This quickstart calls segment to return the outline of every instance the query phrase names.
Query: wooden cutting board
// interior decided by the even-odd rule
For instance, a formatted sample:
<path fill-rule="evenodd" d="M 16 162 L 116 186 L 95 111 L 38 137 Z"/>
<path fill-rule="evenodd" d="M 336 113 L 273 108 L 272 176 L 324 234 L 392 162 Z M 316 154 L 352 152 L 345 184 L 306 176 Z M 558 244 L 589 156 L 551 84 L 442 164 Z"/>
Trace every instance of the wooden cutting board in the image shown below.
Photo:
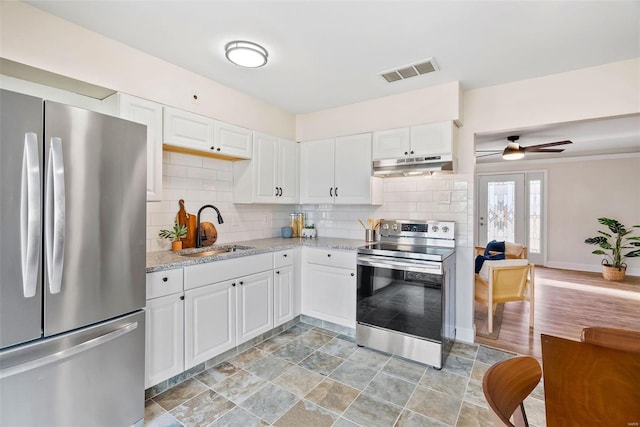
<path fill-rule="evenodd" d="M 217 239 L 217 231 L 213 223 L 209 222 L 202 222 L 200 226 L 200 233 L 202 241 L 201 240 L 202 246 L 209 246 L 215 243 Z"/>
<path fill-rule="evenodd" d="M 192 248 L 196 246 L 196 231 L 197 223 L 196 216 L 192 214 L 187 213 L 184 207 L 184 200 L 180 198 L 179 203 L 180 208 L 177 214 L 177 218 L 178 224 L 187 226 L 187 234 L 185 238 L 181 239 L 183 248 Z"/>

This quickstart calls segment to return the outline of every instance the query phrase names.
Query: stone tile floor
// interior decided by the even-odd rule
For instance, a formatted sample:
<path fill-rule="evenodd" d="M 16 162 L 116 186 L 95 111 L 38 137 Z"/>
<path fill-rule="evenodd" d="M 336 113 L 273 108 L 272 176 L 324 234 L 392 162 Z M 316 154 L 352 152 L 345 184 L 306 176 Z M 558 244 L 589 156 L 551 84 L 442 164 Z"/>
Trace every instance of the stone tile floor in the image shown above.
<path fill-rule="evenodd" d="M 456 343 L 442 370 L 356 346 L 352 338 L 303 323 L 298 323 L 289 329 L 148 400 L 145 407 L 145 425 L 157 427 L 182 426 L 236 426 L 240 427 L 263 426 L 304 427 L 339 426 L 493 426 L 480 383 L 484 372 L 494 363 L 514 355 L 482 346 Z M 524 403 L 530 424 L 537 427 L 545 426 L 543 388 L 540 384 Z"/>

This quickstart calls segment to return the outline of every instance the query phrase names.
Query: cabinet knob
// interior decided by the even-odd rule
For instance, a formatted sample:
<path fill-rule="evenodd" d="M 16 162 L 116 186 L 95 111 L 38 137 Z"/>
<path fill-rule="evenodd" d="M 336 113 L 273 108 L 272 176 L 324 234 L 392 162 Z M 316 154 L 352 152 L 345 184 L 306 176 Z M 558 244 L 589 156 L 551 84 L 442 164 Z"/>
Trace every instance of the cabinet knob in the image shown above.
<path fill-rule="evenodd" d="M 213 146 L 211 146 L 210 149 L 213 150 L 216 148 Z"/>
<path fill-rule="evenodd" d="M 287 255 L 287 254 L 283 254 L 283 255 L 286 259 Z"/>
<path fill-rule="evenodd" d="M 278 271 L 276 271 L 276 274 L 280 274 L 280 272 Z"/>
<path fill-rule="evenodd" d="M 232 287 L 235 287 L 236 285 L 236 284 L 234 281 L 232 284 Z"/>
<path fill-rule="evenodd" d="M 333 197 L 333 187 L 331 187 L 330 190 L 330 197 Z"/>
<path fill-rule="evenodd" d="M 338 197 L 338 187 L 335 187 L 335 196 Z"/>
<path fill-rule="evenodd" d="M 242 281 L 240 281 L 239 284 L 242 285 L 245 283 Z"/>
<path fill-rule="evenodd" d="M 411 152 L 410 150 L 410 154 L 414 154 L 414 153 L 413 149 Z"/>
<path fill-rule="evenodd" d="M 185 299 L 184 295 L 182 295 L 178 298 L 180 298 L 180 300 L 184 300 Z"/>
<path fill-rule="evenodd" d="M 216 148 L 216 151 L 220 151 L 221 150 L 218 146 L 218 148 Z"/>
<path fill-rule="evenodd" d="M 327 254 L 328 257 L 331 257 L 331 254 Z"/>
<path fill-rule="evenodd" d="M 168 281 L 168 277 L 163 277 L 162 280 L 163 282 L 167 282 Z"/>
<path fill-rule="evenodd" d="M 355 273 L 352 272 L 352 273 L 349 274 L 353 277 L 354 275 L 355 277 Z"/>
<path fill-rule="evenodd" d="M 408 155 L 408 151 L 407 153 L 405 150 L 404 155 Z"/>

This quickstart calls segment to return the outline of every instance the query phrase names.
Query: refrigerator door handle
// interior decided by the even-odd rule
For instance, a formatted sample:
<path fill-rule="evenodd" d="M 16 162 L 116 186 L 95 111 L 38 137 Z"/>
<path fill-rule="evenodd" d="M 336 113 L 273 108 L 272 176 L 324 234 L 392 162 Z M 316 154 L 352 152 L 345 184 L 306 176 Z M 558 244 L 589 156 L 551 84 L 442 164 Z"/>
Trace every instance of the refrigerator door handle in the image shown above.
<path fill-rule="evenodd" d="M 62 140 L 58 137 L 52 137 L 50 141 L 50 150 L 47 168 L 46 197 L 46 206 L 48 213 L 45 219 L 45 240 L 47 264 L 47 276 L 50 294 L 57 294 L 61 291 L 64 255 L 65 221 L 65 188 Z"/>
<path fill-rule="evenodd" d="M 35 296 L 38 282 L 38 269 L 41 235 L 41 219 L 40 170 L 38 148 L 38 137 L 36 133 L 29 132 L 25 133 L 22 168 L 20 204 L 20 245 L 21 249 L 23 293 L 25 298 L 31 298 Z"/>
<path fill-rule="evenodd" d="M 79 354 L 118 338 L 134 330 L 138 327 L 138 322 L 131 322 L 118 329 L 88 340 L 77 345 L 42 357 L 19 365 L 13 366 L 0 370 L 0 380 L 22 373 L 36 369 L 50 364 L 59 362 L 63 360 Z"/>

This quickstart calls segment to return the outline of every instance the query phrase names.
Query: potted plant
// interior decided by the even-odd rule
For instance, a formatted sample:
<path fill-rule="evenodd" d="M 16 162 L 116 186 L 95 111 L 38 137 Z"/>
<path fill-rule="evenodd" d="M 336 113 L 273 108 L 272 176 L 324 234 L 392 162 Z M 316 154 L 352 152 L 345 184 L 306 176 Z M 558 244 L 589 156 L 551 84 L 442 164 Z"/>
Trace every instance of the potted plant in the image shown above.
<path fill-rule="evenodd" d="M 315 227 L 312 223 L 311 225 L 306 225 L 302 231 L 302 237 L 309 238 L 315 238 L 316 236 L 316 231 Z"/>
<path fill-rule="evenodd" d="M 174 225 L 172 230 L 165 230 L 167 229 L 160 230 L 159 235 L 162 238 L 172 239 L 172 251 L 178 251 L 182 249 L 182 243 L 180 239 L 186 237 L 187 231 L 186 225 L 179 225 L 177 221 L 174 221 Z"/>
<path fill-rule="evenodd" d="M 623 224 L 616 220 L 603 217 L 598 219 L 598 223 L 607 226 L 611 233 L 599 230 L 600 236 L 593 237 L 585 239 L 585 243 L 589 244 L 598 245 L 601 249 L 596 249 L 591 253 L 599 255 L 604 255 L 608 258 L 602 259 L 602 267 L 603 277 L 608 280 L 624 280 L 626 269 L 625 258 L 640 257 L 640 240 L 640 236 L 628 237 L 634 230 L 627 230 Z M 630 228 L 638 228 L 640 225 L 634 225 Z M 623 250 L 632 249 L 624 254 Z M 610 251 L 610 254 L 604 251 Z"/>

